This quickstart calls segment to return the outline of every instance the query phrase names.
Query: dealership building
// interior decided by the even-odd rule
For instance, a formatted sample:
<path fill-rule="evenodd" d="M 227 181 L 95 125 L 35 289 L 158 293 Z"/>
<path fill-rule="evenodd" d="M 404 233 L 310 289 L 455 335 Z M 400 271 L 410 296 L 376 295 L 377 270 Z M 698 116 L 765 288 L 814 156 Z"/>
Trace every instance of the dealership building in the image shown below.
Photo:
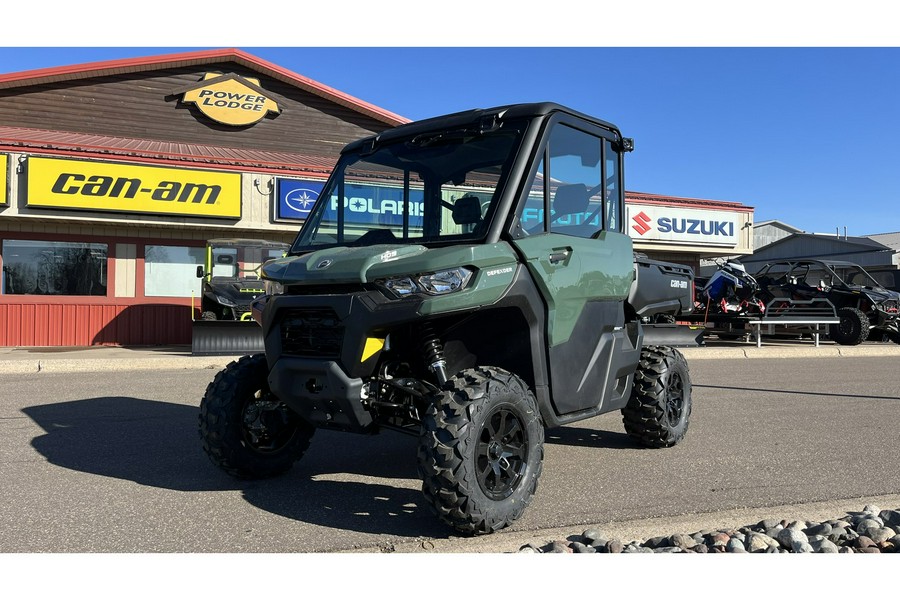
<path fill-rule="evenodd" d="M 206 239 L 249 238 L 291 242 L 344 144 L 403 123 L 409 120 L 237 49 L 224 49 L 111 61 L 0 75 L 0 346 L 52 346 L 189 344 L 201 286 L 195 268 L 203 264 Z M 701 258 L 750 254 L 753 250 L 753 208 L 737 203 L 626 192 L 626 218 L 636 249 L 653 257 L 698 267 Z"/>

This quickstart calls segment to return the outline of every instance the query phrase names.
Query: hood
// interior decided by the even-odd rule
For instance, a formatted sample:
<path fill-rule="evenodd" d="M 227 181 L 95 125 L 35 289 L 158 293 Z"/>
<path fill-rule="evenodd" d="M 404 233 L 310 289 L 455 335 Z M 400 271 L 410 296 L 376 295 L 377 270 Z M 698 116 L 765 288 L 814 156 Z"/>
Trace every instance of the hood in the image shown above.
<path fill-rule="evenodd" d="M 509 245 L 503 242 L 495 244 L 450 246 L 431 249 L 422 245 L 379 245 L 359 247 L 334 247 L 315 251 L 298 256 L 291 256 L 267 262 L 262 268 L 262 277 L 288 285 L 334 283 L 365 283 L 395 275 L 415 274 L 462 266 L 490 267 L 515 261 L 516 257 Z"/>
<path fill-rule="evenodd" d="M 900 293 L 882 288 L 862 287 L 863 288 L 858 288 L 860 292 L 864 294 L 875 304 L 880 304 L 890 300 L 894 301 L 895 303 L 900 302 Z"/>
<path fill-rule="evenodd" d="M 250 280 L 238 280 L 214 281 L 205 285 L 206 289 L 212 293 L 229 299 L 236 302 L 242 301 L 245 303 L 264 293 L 264 281 L 257 279 Z"/>

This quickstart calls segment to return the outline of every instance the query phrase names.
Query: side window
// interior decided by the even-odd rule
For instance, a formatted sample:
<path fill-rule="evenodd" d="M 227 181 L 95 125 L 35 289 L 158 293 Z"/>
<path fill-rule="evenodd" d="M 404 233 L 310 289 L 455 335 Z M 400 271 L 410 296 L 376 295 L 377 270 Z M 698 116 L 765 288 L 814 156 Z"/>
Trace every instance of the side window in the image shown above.
<path fill-rule="evenodd" d="M 620 183 L 621 177 L 619 170 L 619 154 L 612 147 L 612 143 L 608 140 L 604 140 L 604 153 L 606 169 L 605 173 L 606 181 L 605 210 L 605 229 L 610 230 L 617 231 L 620 226 L 620 201 L 622 192 Z"/>
<path fill-rule="evenodd" d="M 558 122 L 550 133 L 547 146 L 528 191 L 528 195 L 520 209 L 518 235 L 534 235 L 548 230 L 554 233 L 590 238 L 604 229 L 618 231 L 621 226 L 622 195 L 619 153 L 613 148 L 613 144 L 604 138 Z M 544 198 L 549 193 L 549 214 L 545 215 Z"/>
<path fill-rule="evenodd" d="M 550 227 L 552 232 L 589 238 L 602 228 L 603 194 L 601 152 L 603 139 L 562 124 L 555 126 L 550 138 L 550 166 L 548 175 L 551 188 L 550 206 L 551 210 Z"/>
<path fill-rule="evenodd" d="M 532 181 L 525 203 L 519 216 L 519 224 L 521 232 L 531 235 L 544 232 L 544 190 L 545 172 L 544 160 L 542 159 L 539 164 L 535 177 Z"/>

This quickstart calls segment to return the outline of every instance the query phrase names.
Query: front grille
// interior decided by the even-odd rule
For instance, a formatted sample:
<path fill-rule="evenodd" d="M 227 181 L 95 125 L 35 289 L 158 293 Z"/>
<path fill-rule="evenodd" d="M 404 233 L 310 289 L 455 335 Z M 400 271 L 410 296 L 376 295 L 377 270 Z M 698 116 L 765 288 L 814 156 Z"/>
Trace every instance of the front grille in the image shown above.
<path fill-rule="evenodd" d="M 335 359 L 340 357 L 344 328 L 335 312 L 331 309 L 289 309 L 284 312 L 280 326 L 282 349 L 283 354 L 311 358 L 326 358 Z"/>
<path fill-rule="evenodd" d="M 308 295 L 347 295 L 375 289 L 373 285 L 369 284 L 351 283 L 347 284 L 310 284 L 290 285 L 285 288 L 285 295 L 307 296 Z"/>
<path fill-rule="evenodd" d="M 894 300 L 886 300 L 881 305 L 883 311 L 890 314 L 898 314 L 898 302 Z"/>
<path fill-rule="evenodd" d="M 234 307 L 234 311 L 239 319 L 242 314 L 252 311 L 248 303 L 247 305 L 237 305 Z"/>

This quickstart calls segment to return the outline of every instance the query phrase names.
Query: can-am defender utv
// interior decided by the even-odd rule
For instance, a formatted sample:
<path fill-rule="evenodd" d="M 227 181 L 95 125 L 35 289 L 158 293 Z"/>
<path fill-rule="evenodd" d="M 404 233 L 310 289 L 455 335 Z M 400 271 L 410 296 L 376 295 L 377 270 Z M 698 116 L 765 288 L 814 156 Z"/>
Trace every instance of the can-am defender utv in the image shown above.
<path fill-rule="evenodd" d="M 411 123 L 347 145 L 287 257 L 267 263 L 262 270 L 268 293 L 251 305 L 265 337 L 265 354 L 242 357 L 217 375 L 202 400 L 199 422 L 204 449 L 215 464 L 240 479 L 266 477 L 285 472 L 306 450 L 317 427 L 367 434 L 389 429 L 419 436 L 418 468 L 425 498 L 440 519 L 460 532 L 475 534 L 497 531 L 520 517 L 534 495 L 542 468 L 544 430 L 621 409 L 626 430 L 640 445 L 670 447 L 685 436 L 691 411 L 691 386 L 687 364 L 678 349 L 656 344 L 672 337 L 673 325 L 650 325 L 655 314 L 691 311 L 693 272 L 685 266 L 636 258 L 624 225 L 623 154 L 633 146 L 613 125 L 554 104 L 541 103 L 472 111 Z"/>

